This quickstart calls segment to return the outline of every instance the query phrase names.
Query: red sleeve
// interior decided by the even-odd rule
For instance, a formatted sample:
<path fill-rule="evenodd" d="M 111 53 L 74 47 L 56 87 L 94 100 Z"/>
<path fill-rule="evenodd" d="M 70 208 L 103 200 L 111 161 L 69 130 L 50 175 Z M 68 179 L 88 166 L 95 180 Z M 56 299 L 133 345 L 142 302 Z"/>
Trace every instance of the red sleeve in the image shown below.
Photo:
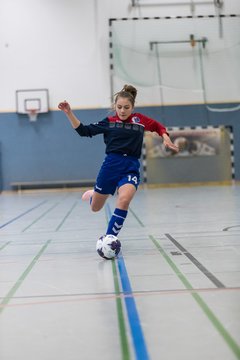
<path fill-rule="evenodd" d="M 168 134 L 166 129 L 164 125 L 157 121 L 146 116 L 142 114 L 137 114 L 138 118 L 139 116 L 141 120 L 141 122 L 145 127 L 145 131 L 157 132 L 161 137 L 164 133 Z"/>

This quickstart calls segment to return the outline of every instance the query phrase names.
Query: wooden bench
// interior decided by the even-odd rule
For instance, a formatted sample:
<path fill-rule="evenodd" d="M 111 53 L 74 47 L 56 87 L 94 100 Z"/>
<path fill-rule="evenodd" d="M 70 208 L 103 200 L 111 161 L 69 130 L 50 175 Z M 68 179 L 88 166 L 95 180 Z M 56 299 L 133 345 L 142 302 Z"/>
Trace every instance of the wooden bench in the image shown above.
<path fill-rule="evenodd" d="M 17 190 L 19 191 L 29 189 L 34 189 L 55 188 L 61 188 L 82 187 L 90 187 L 94 186 L 95 182 L 95 179 L 84 179 L 80 180 L 62 180 L 42 181 L 21 181 L 11 182 L 10 185 L 13 190 Z"/>

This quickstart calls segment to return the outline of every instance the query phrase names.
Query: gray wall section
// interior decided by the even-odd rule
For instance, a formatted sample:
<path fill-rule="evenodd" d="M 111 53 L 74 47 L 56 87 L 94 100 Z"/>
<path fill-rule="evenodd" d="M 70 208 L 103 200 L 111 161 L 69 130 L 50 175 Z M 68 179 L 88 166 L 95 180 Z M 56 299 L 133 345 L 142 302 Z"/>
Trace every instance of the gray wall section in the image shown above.
<path fill-rule="evenodd" d="M 41 181 L 94 179 L 95 178 L 104 157 L 104 145 L 102 135 L 91 139 L 87 138 L 81 138 L 71 127 L 64 115 L 59 111 L 52 111 L 47 114 L 40 115 L 36 123 L 30 123 L 26 116 L 22 116 L 12 113 L 0 113 L 0 135 L 1 151 L 2 187 L 5 191 L 11 188 L 10 183 L 18 181 Z M 204 105 L 193 105 L 185 106 L 168 106 L 163 109 L 159 107 L 154 107 L 136 108 L 136 110 L 145 114 L 163 123 L 167 126 L 186 126 L 229 125 L 233 127 L 235 152 L 235 176 L 236 180 L 240 180 L 240 112 L 208 112 Z M 80 110 L 74 112 L 85 124 L 99 121 L 109 114 L 108 109 L 92 109 L 88 110 Z M 228 106 L 224 103 L 224 107 Z"/>
<path fill-rule="evenodd" d="M 231 180 L 231 170 L 229 167 L 230 163 L 227 161 L 226 157 L 222 155 L 208 157 L 200 156 L 202 157 L 163 159 L 152 159 L 148 161 L 147 168 L 147 175 L 148 183 L 153 184 L 183 183 L 204 182 L 222 182 Z"/>
<path fill-rule="evenodd" d="M 2 175 L 3 177 L 2 168 L 2 155 L 1 146 L 1 142 L 0 144 L 0 193 L 2 190 L 2 184 L 3 186 L 2 181 Z"/>
<path fill-rule="evenodd" d="M 73 180 L 94 179 L 97 173 L 97 169 L 104 158 L 104 144 L 101 137 L 96 137 L 95 139 L 81 138 L 72 128 L 63 114 L 59 111 L 40 115 L 35 123 L 30 123 L 27 117 L 14 114 L 1 114 L 0 119 L 0 141 L 2 144 L 2 167 L 3 189 L 10 189 L 10 183 L 18 181 L 43 181 L 66 180 Z M 100 118 L 104 117 L 106 111 L 97 110 L 99 111 L 81 111 L 76 113 L 87 122 L 95 122 Z"/>

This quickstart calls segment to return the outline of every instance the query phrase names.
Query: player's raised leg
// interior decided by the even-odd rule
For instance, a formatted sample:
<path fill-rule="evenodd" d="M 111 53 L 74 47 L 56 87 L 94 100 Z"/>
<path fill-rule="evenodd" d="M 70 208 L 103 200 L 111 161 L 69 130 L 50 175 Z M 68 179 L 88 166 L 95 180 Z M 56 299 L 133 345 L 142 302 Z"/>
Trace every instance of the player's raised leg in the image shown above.
<path fill-rule="evenodd" d="M 101 194 L 97 192 L 92 189 L 93 190 L 87 190 L 82 196 L 82 200 L 85 201 L 89 201 L 91 208 L 92 211 L 95 212 L 100 211 L 104 205 L 109 195 L 107 194 Z"/>
<path fill-rule="evenodd" d="M 82 198 L 83 201 L 87 201 L 91 203 L 92 199 L 92 197 L 94 190 L 92 189 L 90 190 L 88 190 L 83 193 Z"/>
<path fill-rule="evenodd" d="M 101 194 L 95 191 L 94 192 L 92 197 L 91 208 L 93 212 L 95 212 L 100 211 L 103 207 L 105 203 L 109 196 L 109 194 Z"/>

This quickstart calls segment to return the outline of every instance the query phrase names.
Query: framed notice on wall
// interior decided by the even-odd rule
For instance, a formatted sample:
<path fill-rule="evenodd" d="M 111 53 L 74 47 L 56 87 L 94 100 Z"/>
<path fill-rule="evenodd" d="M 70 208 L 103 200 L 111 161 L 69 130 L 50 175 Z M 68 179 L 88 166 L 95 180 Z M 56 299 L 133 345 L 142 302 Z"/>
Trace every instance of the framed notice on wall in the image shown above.
<path fill-rule="evenodd" d="M 163 145 L 162 139 L 158 134 L 152 133 L 145 133 L 146 161 L 146 179 L 148 184 L 190 183 L 203 182 L 227 182 L 232 180 L 231 142 L 231 135 L 228 129 L 224 127 L 214 127 L 202 128 L 180 128 L 168 129 L 169 134 L 173 143 L 177 145 L 180 149 L 179 153 L 172 152 Z"/>
<path fill-rule="evenodd" d="M 172 152 L 171 150 L 166 149 L 162 142 L 162 139 L 158 135 L 146 134 L 146 144 L 147 156 L 148 158 L 169 157 L 186 157 L 209 156 L 213 156 L 219 153 L 222 132 L 220 128 L 216 129 L 198 129 L 200 130 L 193 129 L 170 131 L 169 132 L 170 137 L 174 144 L 179 147 L 180 150 L 179 153 Z"/>
<path fill-rule="evenodd" d="M 191 0 L 132 0 L 132 5 L 135 6 L 139 6 L 144 5 L 142 6 L 153 5 L 185 5 L 189 3 L 189 5 L 192 5 L 193 1 Z M 207 3 L 205 4 L 210 4 L 210 1 L 208 0 L 201 0 L 201 4 Z"/>

